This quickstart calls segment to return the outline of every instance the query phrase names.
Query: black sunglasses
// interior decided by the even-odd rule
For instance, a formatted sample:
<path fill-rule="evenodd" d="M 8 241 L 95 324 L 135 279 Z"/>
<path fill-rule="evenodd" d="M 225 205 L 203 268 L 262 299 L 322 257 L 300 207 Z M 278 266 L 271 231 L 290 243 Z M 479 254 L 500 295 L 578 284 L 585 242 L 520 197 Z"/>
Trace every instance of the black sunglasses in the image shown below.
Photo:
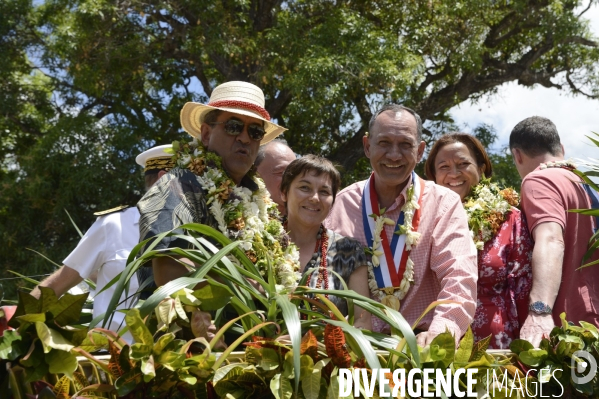
<path fill-rule="evenodd" d="M 211 125 L 224 124 L 224 129 L 227 134 L 234 136 L 240 135 L 243 131 L 245 123 L 239 120 L 235 119 L 230 119 L 223 122 L 213 122 L 208 124 Z M 261 125 L 254 123 L 247 125 L 247 129 L 249 137 L 254 140 L 258 141 L 262 140 L 265 134 L 265 130 Z"/>

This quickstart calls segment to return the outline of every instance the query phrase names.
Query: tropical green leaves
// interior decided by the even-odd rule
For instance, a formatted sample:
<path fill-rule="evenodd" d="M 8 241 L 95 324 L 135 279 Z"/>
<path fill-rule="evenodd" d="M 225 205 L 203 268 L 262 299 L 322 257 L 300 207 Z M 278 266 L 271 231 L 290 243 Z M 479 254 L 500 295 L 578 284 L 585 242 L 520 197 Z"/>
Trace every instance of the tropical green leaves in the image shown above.
<path fill-rule="evenodd" d="M 573 171 L 576 174 L 581 178 L 583 182 L 589 186 L 593 190 L 599 193 L 599 186 L 590 178 L 599 176 L 599 162 L 591 160 L 591 161 L 582 162 L 589 170 L 585 172 L 577 169 Z M 583 257 L 580 268 L 583 268 L 599 264 L 599 260 L 595 260 L 590 262 L 584 263 L 596 254 L 599 247 L 599 230 L 593 234 L 589 240 L 588 248 Z M 568 212 L 573 212 L 594 217 L 599 217 L 599 209 L 572 209 Z M 599 134 L 594 132 L 593 131 L 593 136 L 586 136 L 595 146 L 599 148 Z"/>
<path fill-rule="evenodd" d="M 19 364 L 26 369 L 28 381 L 32 381 L 43 377 L 47 372 L 71 376 L 77 367 L 77 360 L 73 351 L 75 347 L 83 342 L 87 333 L 87 328 L 73 327 L 79 320 L 82 308 L 88 294 L 76 295 L 66 294 L 58 299 L 51 288 L 40 287 L 41 293 L 39 300 L 26 293 L 20 292 L 20 302 L 10 324 L 16 331 L 7 331 L 0 339 L 0 358 L 12 360 L 20 359 Z"/>

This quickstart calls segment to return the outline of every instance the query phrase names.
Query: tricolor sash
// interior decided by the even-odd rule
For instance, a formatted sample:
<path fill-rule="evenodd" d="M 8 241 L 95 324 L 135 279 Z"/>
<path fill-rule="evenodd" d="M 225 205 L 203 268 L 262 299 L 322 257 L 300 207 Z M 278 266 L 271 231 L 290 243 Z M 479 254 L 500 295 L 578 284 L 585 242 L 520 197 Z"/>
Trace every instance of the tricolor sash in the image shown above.
<path fill-rule="evenodd" d="M 384 255 L 379 257 L 380 265 L 372 268 L 377 284 L 379 288 L 392 287 L 399 287 L 406 269 L 406 266 L 410 251 L 406 249 L 406 234 L 394 234 L 390 243 L 384 228 L 381 234 L 381 244 Z M 375 223 L 374 218 L 368 215 L 373 215 L 381 216 L 376 192 L 374 182 L 374 172 L 370 178 L 366 181 L 363 192 L 361 204 L 362 208 L 363 224 L 368 247 L 372 248 L 374 239 Z M 420 219 L 421 212 L 422 194 L 424 190 L 424 181 L 412 171 L 410 184 L 414 185 L 414 198 L 420 206 L 415 212 L 412 222 L 412 230 L 417 231 Z M 396 222 L 394 229 L 404 224 L 404 213 L 402 210 Z M 406 198 L 407 202 L 412 198 Z"/>

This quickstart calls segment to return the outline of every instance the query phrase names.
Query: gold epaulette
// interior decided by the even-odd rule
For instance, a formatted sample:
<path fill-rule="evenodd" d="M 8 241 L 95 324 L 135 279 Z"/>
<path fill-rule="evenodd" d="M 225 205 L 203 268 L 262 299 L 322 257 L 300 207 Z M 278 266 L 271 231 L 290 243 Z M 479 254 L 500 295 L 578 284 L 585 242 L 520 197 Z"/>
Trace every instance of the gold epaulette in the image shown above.
<path fill-rule="evenodd" d="M 120 205 L 122 206 L 117 206 L 117 207 L 106 210 L 96 212 L 92 213 L 96 216 L 103 216 L 114 213 L 122 211 L 130 207 L 129 205 Z"/>

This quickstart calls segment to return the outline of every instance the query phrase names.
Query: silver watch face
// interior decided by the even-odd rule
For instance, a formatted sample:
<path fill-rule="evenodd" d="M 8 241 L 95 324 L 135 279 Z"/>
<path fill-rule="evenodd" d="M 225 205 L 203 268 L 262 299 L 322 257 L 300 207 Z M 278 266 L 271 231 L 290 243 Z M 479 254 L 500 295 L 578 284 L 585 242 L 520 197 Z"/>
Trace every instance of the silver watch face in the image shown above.
<path fill-rule="evenodd" d="M 531 304 L 530 303 L 529 309 L 534 312 L 538 314 L 546 314 L 551 313 L 551 311 L 550 307 L 542 302 L 538 301 L 535 302 Z"/>

